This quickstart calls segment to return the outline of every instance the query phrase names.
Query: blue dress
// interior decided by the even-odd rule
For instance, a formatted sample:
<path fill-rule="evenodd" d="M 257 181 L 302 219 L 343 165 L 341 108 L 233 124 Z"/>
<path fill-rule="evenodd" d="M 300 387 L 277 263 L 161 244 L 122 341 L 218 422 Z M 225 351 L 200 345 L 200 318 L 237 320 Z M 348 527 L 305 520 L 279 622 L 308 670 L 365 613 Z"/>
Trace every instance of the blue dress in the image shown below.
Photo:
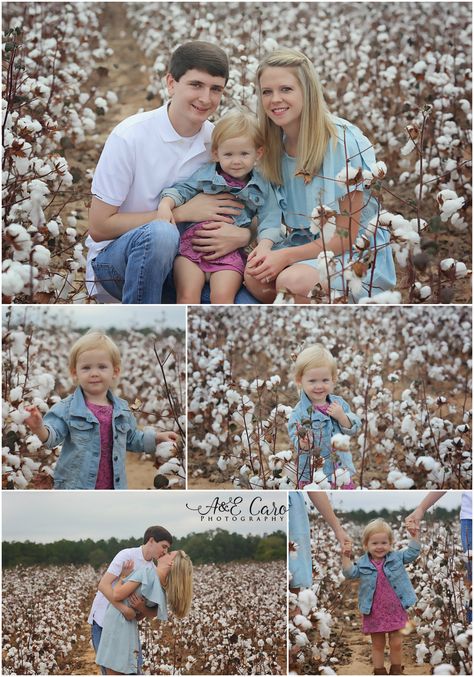
<path fill-rule="evenodd" d="M 298 548 L 296 552 L 291 552 L 289 556 L 289 570 L 291 575 L 290 588 L 307 588 L 312 586 L 312 565 L 310 535 L 310 527 L 307 507 L 305 501 L 303 492 L 288 492 L 289 506 L 289 517 L 288 521 L 289 531 L 289 540 L 297 544 Z"/>
<path fill-rule="evenodd" d="M 129 621 L 110 603 L 105 614 L 103 628 L 96 658 L 97 664 L 123 674 L 138 674 L 138 663 L 139 647 L 138 624 L 136 620 Z M 156 617 L 162 620 L 168 620 L 167 611 L 166 596 L 155 569 L 147 567 L 141 567 L 127 576 L 126 581 L 136 581 L 141 582 L 135 592 L 145 598 L 149 606 L 158 605 Z M 128 605 L 128 599 L 123 602 Z"/>
<path fill-rule="evenodd" d="M 367 170 L 377 160 L 371 143 L 357 127 L 341 118 L 333 117 L 332 120 L 336 127 L 337 135 L 336 143 L 329 141 L 320 172 L 306 185 L 302 176 L 295 177 L 296 167 L 296 159 L 285 154 L 282 158 L 283 185 L 277 188 L 276 192 L 286 225 L 291 231 L 287 238 L 273 247 L 275 249 L 306 244 L 315 240 L 315 236 L 309 230 L 311 213 L 316 206 L 323 204 L 340 213 L 340 200 L 344 198 L 348 191 L 361 190 L 361 185 L 347 187 L 332 180 L 346 165 L 346 156 L 350 161 L 351 166 Z M 389 233 L 385 230 L 377 229 L 376 242 L 377 248 L 372 285 L 372 295 L 394 288 L 396 282 L 396 276 L 392 253 L 389 243 Z M 363 189 L 363 209 L 360 216 L 359 236 L 363 234 L 369 221 L 377 215 L 378 203 L 367 189 Z M 350 260 L 350 251 L 335 257 L 337 272 L 331 276 L 331 289 L 342 291 L 348 286 L 344 284 L 342 271 Z M 355 302 L 366 295 L 370 285 L 372 270 L 362 278 L 363 288 L 359 294 L 351 296 L 350 301 Z M 316 268 L 316 259 L 309 259 L 298 262 Z M 371 248 L 374 247 L 374 235 L 370 236 Z"/>

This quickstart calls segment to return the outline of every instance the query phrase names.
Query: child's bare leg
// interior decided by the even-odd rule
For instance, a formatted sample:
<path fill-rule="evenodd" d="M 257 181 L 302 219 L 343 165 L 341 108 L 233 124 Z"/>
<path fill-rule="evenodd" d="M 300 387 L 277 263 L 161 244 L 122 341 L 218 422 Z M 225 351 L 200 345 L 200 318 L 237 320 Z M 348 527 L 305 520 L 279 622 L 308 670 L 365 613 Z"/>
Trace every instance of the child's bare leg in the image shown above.
<path fill-rule="evenodd" d="M 211 273 L 210 278 L 210 299 L 212 304 L 233 304 L 235 301 L 235 297 L 240 288 L 243 279 L 241 274 L 233 270 L 223 270 Z"/>
<path fill-rule="evenodd" d="M 266 283 L 261 282 L 244 270 L 244 277 L 245 285 L 249 292 L 257 299 L 263 303 L 271 304 L 275 300 L 276 294 L 274 281 Z"/>
<path fill-rule="evenodd" d="M 385 639 L 385 633 L 381 632 L 377 633 L 371 633 L 372 647 L 372 657 L 373 665 L 375 669 L 380 669 L 384 667 L 384 661 Z"/>
<path fill-rule="evenodd" d="M 182 256 L 178 256 L 175 260 L 174 265 L 174 279 L 176 290 L 178 304 L 183 304 L 187 303 L 194 304 L 199 304 L 201 300 L 201 294 L 205 281 L 205 273 L 199 268 L 197 264 Z"/>
<path fill-rule="evenodd" d="M 389 632 L 390 661 L 392 665 L 401 666 L 402 658 L 402 636 L 399 631 Z"/>

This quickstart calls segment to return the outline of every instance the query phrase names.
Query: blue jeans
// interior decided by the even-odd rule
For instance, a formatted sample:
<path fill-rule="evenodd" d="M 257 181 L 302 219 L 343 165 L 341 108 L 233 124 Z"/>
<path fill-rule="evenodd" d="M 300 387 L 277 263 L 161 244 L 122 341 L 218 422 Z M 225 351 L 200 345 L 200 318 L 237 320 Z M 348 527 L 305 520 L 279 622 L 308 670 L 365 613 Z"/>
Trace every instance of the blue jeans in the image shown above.
<path fill-rule="evenodd" d="M 179 242 L 179 232 L 175 225 L 162 221 L 152 221 L 143 226 L 130 230 L 114 240 L 98 254 L 92 263 L 96 278 L 108 293 L 125 304 L 144 304 L 161 303 L 163 283 L 172 269 L 174 260 L 178 252 Z"/>
<path fill-rule="evenodd" d="M 461 537 L 464 554 L 465 553 L 472 550 L 472 520 L 468 519 L 460 519 L 461 529 Z M 467 577 L 470 582 L 472 582 L 472 559 L 469 559 L 467 563 L 466 562 Z M 467 615 L 467 619 L 469 623 L 472 622 L 472 608 L 468 606 Z"/>
<path fill-rule="evenodd" d="M 97 652 L 99 645 L 102 632 L 102 627 L 98 625 L 94 620 L 91 627 L 91 637 L 95 655 Z M 143 663 L 143 657 L 141 643 L 139 639 L 138 672 L 137 674 L 141 674 L 141 667 Z M 106 670 L 103 666 L 99 666 L 102 674 L 107 675 Z"/>

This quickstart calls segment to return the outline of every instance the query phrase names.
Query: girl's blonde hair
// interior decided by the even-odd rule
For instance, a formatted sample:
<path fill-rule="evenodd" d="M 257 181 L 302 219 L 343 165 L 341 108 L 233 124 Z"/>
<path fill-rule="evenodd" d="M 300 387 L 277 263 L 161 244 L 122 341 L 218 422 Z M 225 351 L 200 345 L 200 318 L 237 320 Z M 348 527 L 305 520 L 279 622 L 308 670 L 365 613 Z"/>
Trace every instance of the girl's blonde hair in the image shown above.
<path fill-rule="evenodd" d="M 281 159 L 284 152 L 283 131 L 266 114 L 263 108 L 260 86 L 260 79 L 265 69 L 271 67 L 290 68 L 298 81 L 302 90 L 303 102 L 297 148 L 296 172 L 302 172 L 313 177 L 320 170 L 329 140 L 336 141 L 336 129 L 325 101 L 320 81 L 312 63 L 301 51 L 288 48 L 278 48 L 263 58 L 257 69 L 257 79 L 258 101 L 257 115 L 263 135 L 264 155 L 261 162 L 261 170 L 268 179 L 277 184 L 282 185 Z"/>
<path fill-rule="evenodd" d="M 233 111 L 222 117 L 216 124 L 213 130 L 211 140 L 211 148 L 212 152 L 216 151 L 222 143 L 228 140 L 242 136 L 250 138 L 256 149 L 263 146 L 263 136 L 261 132 L 256 118 L 248 113 L 237 111 Z"/>
<path fill-rule="evenodd" d="M 387 534 L 389 538 L 390 544 L 393 544 L 393 533 L 391 527 L 384 519 L 378 518 L 369 522 L 366 526 L 363 532 L 362 538 L 364 550 L 367 548 L 368 541 L 373 534 L 382 532 Z"/>
<path fill-rule="evenodd" d="M 75 371 L 79 355 L 89 350 L 101 349 L 106 351 L 110 357 L 114 368 L 120 369 L 121 363 L 121 358 L 119 350 L 115 343 L 106 335 L 101 332 L 93 331 L 85 334 L 78 339 L 73 345 L 69 354 L 69 369 L 71 373 Z"/>
<path fill-rule="evenodd" d="M 166 589 L 167 598 L 170 608 L 177 617 L 182 618 L 188 614 L 191 606 L 193 591 L 193 568 L 191 560 L 187 554 L 183 551 L 179 549 L 175 557 L 166 581 L 163 587 Z"/>
<path fill-rule="evenodd" d="M 330 368 L 333 381 L 335 381 L 337 377 L 337 364 L 335 359 L 331 353 L 323 345 L 318 343 L 303 350 L 297 357 L 294 366 L 294 374 L 296 382 L 300 382 L 304 372 L 315 368 L 326 367 Z"/>

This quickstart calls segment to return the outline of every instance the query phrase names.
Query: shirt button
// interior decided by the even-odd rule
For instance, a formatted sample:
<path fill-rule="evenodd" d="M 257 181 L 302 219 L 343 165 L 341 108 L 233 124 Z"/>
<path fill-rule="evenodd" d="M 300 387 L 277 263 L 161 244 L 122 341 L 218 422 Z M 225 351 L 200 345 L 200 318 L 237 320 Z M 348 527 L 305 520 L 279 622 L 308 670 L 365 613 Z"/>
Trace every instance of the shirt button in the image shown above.
<path fill-rule="evenodd" d="M 118 483 L 120 478 L 118 477 L 115 478 L 115 483 Z"/>
<path fill-rule="evenodd" d="M 114 461 L 117 461 L 118 460 L 118 456 L 114 456 Z"/>

